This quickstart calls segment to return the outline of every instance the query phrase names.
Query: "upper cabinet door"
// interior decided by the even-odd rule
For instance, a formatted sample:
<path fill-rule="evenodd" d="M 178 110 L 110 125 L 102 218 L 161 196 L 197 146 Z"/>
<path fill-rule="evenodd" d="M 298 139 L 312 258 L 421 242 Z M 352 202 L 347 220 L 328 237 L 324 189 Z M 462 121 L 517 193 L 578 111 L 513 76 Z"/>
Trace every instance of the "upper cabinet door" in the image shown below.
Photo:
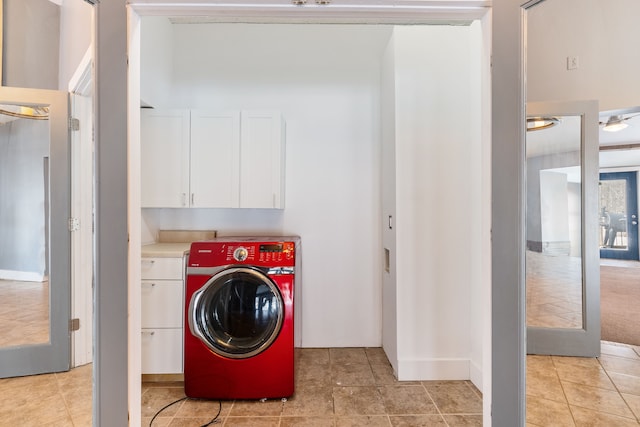
<path fill-rule="evenodd" d="M 240 169 L 240 113 L 236 111 L 224 113 L 202 110 L 191 110 L 191 207 L 214 207 L 227 208 L 239 206 Z"/>
<path fill-rule="evenodd" d="M 190 129 L 190 110 L 169 110 L 141 109 L 141 207 L 188 207 L 190 195 L 189 186 L 189 151 Z"/>
<path fill-rule="evenodd" d="M 241 118 L 240 208 L 284 208 L 284 124 L 280 113 L 275 111 L 243 111 Z"/>

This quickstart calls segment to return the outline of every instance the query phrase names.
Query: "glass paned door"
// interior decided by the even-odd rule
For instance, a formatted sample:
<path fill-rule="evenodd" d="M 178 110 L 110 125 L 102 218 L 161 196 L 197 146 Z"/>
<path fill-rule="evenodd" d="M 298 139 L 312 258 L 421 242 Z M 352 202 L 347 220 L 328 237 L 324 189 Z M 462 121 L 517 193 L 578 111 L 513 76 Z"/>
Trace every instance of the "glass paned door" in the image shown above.
<path fill-rule="evenodd" d="M 599 237 L 600 257 L 618 259 L 638 260 L 638 216 L 637 193 L 637 176 L 635 172 L 600 173 L 599 198 L 599 217 L 600 233 Z"/>
<path fill-rule="evenodd" d="M 525 271 L 527 323 L 527 353 L 532 354 L 547 354 L 592 357 L 600 354 L 599 263 L 597 247 L 597 233 L 598 215 L 592 210 L 597 208 L 598 166 L 598 105 L 596 101 L 577 102 L 527 103 L 526 170 L 526 245 Z"/>
<path fill-rule="evenodd" d="M 69 229 L 70 207 L 70 179 L 68 109 L 68 94 L 56 91 L 0 87 L 0 152 L 0 271 L 0 323 L 2 327 L 0 342 L 0 377 L 10 377 L 68 370 L 70 365 L 70 234 Z"/>

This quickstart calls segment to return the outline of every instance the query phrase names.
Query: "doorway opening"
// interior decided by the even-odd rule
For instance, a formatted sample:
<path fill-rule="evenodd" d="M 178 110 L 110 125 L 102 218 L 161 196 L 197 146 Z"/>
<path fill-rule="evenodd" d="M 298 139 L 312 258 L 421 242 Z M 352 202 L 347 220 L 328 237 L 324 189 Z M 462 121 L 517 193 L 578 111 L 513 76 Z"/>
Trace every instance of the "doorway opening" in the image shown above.
<path fill-rule="evenodd" d="M 599 236 L 600 258 L 638 260 L 638 233 L 637 172 L 612 172 L 610 173 L 600 173 L 599 192 L 599 225 L 601 229 Z"/>
<path fill-rule="evenodd" d="M 489 336 L 488 331 L 483 329 L 482 331 L 478 330 L 478 334 L 472 334 L 473 336 L 478 338 L 478 341 L 483 341 L 484 339 L 484 345 L 488 346 L 490 341 L 485 340 Z M 317 117 L 316 121 L 312 121 L 313 124 L 317 126 L 321 122 L 321 118 L 330 114 L 334 114 L 336 112 L 334 107 L 333 109 L 326 109 L 323 113 L 322 115 L 317 116 Z M 206 97 L 209 102 L 209 105 L 211 105 L 211 102 L 216 103 L 216 102 L 220 102 L 222 98 L 218 97 Z M 483 362 L 484 367 L 487 367 L 490 361 L 490 358 L 485 358 L 488 353 L 488 348 L 486 353 L 483 351 L 484 355 L 483 356 Z M 300 75 L 295 78 L 288 83 L 292 84 L 301 79 L 308 78 L 308 75 Z M 483 315 L 488 313 L 480 313 L 485 309 L 478 306 L 477 310 L 475 314 L 480 314 L 482 317 L 487 318 L 491 316 L 485 316 Z M 359 109 L 353 109 L 349 114 L 353 115 L 354 114 L 361 114 L 365 110 Z M 481 236 L 474 236 L 474 239 L 477 238 L 476 242 L 481 240 L 488 235 L 483 232 L 481 233 L 478 234 L 484 234 Z M 312 145 L 315 146 L 319 151 L 323 146 L 325 150 L 326 149 L 330 146 L 315 144 L 317 145 Z M 479 289 L 478 292 L 478 298 L 480 298 L 484 301 L 486 301 L 485 297 Z M 130 264 L 133 266 L 135 266 L 139 264 L 139 260 L 134 259 Z M 181 101 L 185 104 L 186 104 L 184 99 L 180 99 L 179 97 L 174 97 L 174 102 L 177 100 Z M 247 72 L 251 70 L 250 68 L 246 68 L 242 70 L 243 73 Z M 133 100 L 130 101 L 134 102 L 139 102 L 140 100 L 141 99 L 137 99 Z M 131 334 L 134 337 L 137 331 L 134 330 Z M 187 105 L 181 105 L 180 107 L 189 107 L 188 103 Z M 322 150 L 318 153 L 323 155 L 325 154 Z M 278 45 L 276 44 L 271 47 L 275 49 Z M 328 178 L 331 178 L 331 174 L 325 176 Z M 480 94 L 477 94 L 479 99 L 481 98 Z M 482 261 L 488 261 L 487 257 Z M 131 398 L 135 398 L 135 397 L 132 393 Z M 337 156 L 340 158 L 344 159 L 345 157 Z M 322 68 L 317 68 L 316 71 L 320 70 Z M 133 198 L 135 198 L 135 194 L 132 194 Z M 488 135 L 484 134 L 483 138 L 487 136 Z M 136 273 L 131 274 L 135 277 Z M 318 92 L 318 94 L 324 93 L 322 92 Z M 137 120 L 133 120 L 134 124 Z M 320 64 L 319 67 L 323 65 L 325 64 Z M 204 71 L 201 68 L 200 72 Z M 304 109 L 299 111 L 304 112 Z M 194 211 L 192 211 L 191 214 L 192 216 Z M 481 231 L 479 228 L 476 230 Z M 476 53 L 480 54 L 480 51 Z M 136 67 L 136 64 L 134 64 L 134 67 Z M 305 265 L 309 266 L 309 263 Z M 134 125 L 134 129 L 135 127 L 137 125 Z M 484 372 L 489 372 L 488 370 Z M 484 60 L 484 57 L 481 59 Z M 480 117 L 477 118 L 480 120 Z M 135 372 L 132 374 L 135 375 Z M 158 92 L 156 92 L 157 96 Z M 201 99 L 205 99 L 204 97 Z M 233 98 L 229 98 L 227 99 L 231 99 Z M 335 143 L 336 139 L 334 139 Z M 488 216 L 484 218 L 488 218 Z M 146 98 L 145 101 L 147 101 Z M 134 242 L 133 239 L 132 242 Z M 480 262 L 480 260 L 477 261 Z M 480 123 L 475 123 L 478 124 Z"/>

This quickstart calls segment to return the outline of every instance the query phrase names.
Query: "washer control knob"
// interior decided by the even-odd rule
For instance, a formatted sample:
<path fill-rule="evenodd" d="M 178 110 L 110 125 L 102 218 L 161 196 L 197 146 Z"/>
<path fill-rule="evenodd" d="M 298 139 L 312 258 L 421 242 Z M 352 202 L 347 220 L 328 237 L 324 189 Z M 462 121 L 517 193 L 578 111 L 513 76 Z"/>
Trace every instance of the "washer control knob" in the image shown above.
<path fill-rule="evenodd" d="M 235 260 L 241 262 L 247 259 L 248 255 L 248 252 L 246 248 L 242 247 L 239 247 L 234 250 L 233 257 Z"/>

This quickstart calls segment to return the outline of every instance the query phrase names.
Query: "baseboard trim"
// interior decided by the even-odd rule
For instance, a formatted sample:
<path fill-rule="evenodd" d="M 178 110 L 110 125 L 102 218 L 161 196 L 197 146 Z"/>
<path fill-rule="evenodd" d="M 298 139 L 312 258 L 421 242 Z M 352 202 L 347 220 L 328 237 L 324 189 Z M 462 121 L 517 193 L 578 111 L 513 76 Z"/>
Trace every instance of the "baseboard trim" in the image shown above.
<path fill-rule="evenodd" d="M 0 280 L 9 280 L 31 282 L 41 282 L 45 281 L 45 276 L 41 274 L 33 272 L 26 272 L 10 270 L 0 270 Z"/>
<path fill-rule="evenodd" d="M 542 252 L 543 246 L 541 241 L 537 241 L 527 240 L 527 248 L 528 250 L 540 253 Z"/>
<path fill-rule="evenodd" d="M 184 374 L 142 374 L 141 377 L 142 382 L 184 382 Z"/>
<path fill-rule="evenodd" d="M 470 361 L 467 359 L 402 359 L 398 361 L 398 380 L 403 381 L 449 380 L 470 380 Z"/>
<path fill-rule="evenodd" d="M 480 390 L 483 390 L 483 378 L 481 366 L 480 366 L 476 363 L 474 361 L 470 361 L 470 379 L 473 384 Z"/>

